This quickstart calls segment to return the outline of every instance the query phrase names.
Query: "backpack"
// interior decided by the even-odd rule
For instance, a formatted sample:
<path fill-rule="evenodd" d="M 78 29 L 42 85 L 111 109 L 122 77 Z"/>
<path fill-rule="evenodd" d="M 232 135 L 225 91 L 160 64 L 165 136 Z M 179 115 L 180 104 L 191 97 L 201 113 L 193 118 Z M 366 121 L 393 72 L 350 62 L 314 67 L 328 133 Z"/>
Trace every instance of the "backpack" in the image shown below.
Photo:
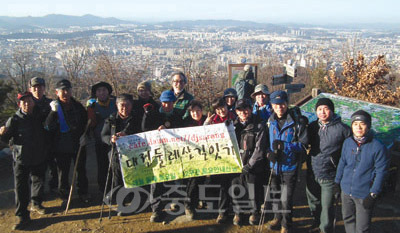
<path fill-rule="evenodd" d="M 255 85 L 254 72 L 253 74 L 252 70 L 248 70 L 250 71 L 242 72 L 240 75 L 240 77 L 236 82 L 234 86 L 235 90 L 237 91 L 238 99 L 238 100 L 246 98 L 247 99 L 251 99 L 251 95 L 254 91 Z"/>
<path fill-rule="evenodd" d="M 294 131 L 295 129 L 294 136 L 295 137 L 294 141 L 300 141 L 301 143 L 300 134 L 301 136 L 305 130 L 306 132 L 309 121 L 307 117 L 303 116 L 299 107 L 297 106 L 290 108 L 288 111 L 288 113 L 294 121 L 295 123 Z M 304 162 L 306 158 L 306 148 L 304 147 L 304 151 L 303 152 L 298 154 L 298 159 L 300 163 Z M 302 142 L 304 146 L 307 144 L 307 142 Z"/>

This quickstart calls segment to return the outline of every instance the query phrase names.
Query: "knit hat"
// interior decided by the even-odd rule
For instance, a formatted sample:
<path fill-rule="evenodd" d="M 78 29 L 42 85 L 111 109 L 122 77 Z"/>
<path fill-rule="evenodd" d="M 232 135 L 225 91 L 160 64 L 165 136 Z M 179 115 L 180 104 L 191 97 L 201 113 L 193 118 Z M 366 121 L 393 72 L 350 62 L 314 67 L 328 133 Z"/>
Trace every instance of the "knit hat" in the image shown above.
<path fill-rule="evenodd" d="M 365 111 L 363 110 L 358 110 L 351 115 L 351 116 L 352 125 L 354 121 L 362 121 L 366 123 L 369 129 L 370 127 L 371 129 L 371 115 Z"/>
<path fill-rule="evenodd" d="M 175 96 L 173 91 L 169 90 L 167 90 L 163 92 L 162 93 L 160 97 L 160 101 L 163 102 L 175 102 L 176 100 L 176 96 Z"/>
<path fill-rule="evenodd" d="M 315 106 L 315 111 L 319 106 L 324 105 L 328 106 L 329 109 L 333 112 L 334 112 L 334 103 L 328 98 L 322 98 L 318 99 L 318 100 Z"/>
<path fill-rule="evenodd" d="M 139 91 L 140 88 L 141 90 L 141 88 L 149 90 L 151 96 L 153 96 L 151 83 L 148 81 L 143 81 L 139 83 L 137 87 L 137 91 Z"/>

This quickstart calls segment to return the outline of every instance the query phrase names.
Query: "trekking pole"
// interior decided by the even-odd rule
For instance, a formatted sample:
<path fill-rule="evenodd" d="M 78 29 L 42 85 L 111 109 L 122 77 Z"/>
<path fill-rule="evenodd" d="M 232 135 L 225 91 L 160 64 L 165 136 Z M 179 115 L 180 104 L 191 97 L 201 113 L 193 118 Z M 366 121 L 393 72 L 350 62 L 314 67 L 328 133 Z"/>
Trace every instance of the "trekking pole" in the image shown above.
<path fill-rule="evenodd" d="M 264 200 L 263 207 L 261 211 L 261 216 L 257 229 L 256 233 L 261 233 L 262 231 L 262 225 L 264 224 L 265 218 L 265 211 L 266 205 L 268 198 L 270 187 L 272 179 L 272 176 L 274 171 L 274 167 L 276 163 L 273 163 L 273 164 L 268 181 L 266 194 Z"/>
<path fill-rule="evenodd" d="M 339 195 L 334 195 L 335 200 L 334 201 L 334 212 L 333 227 L 333 233 L 337 232 L 336 231 L 336 228 L 337 216 L 338 218 L 337 213 L 337 209 L 339 204 L 340 194 L 339 192 Z"/>
<path fill-rule="evenodd" d="M 114 148 L 113 144 L 112 144 L 110 160 L 108 169 L 106 181 L 103 195 L 102 204 L 100 213 L 99 222 L 103 221 L 102 220 L 102 216 L 104 207 L 104 198 L 105 200 L 108 184 L 110 173 L 114 172 L 112 170 L 111 172 L 113 158 L 114 154 Z M 112 125 L 112 129 L 114 127 L 116 126 Z M 112 186 L 111 189 L 112 191 Z M 111 205 L 111 200 L 110 203 Z M 112 175 L 114 175 L 113 173 Z"/>
<path fill-rule="evenodd" d="M 111 209 L 113 197 L 114 177 L 115 177 L 114 170 L 114 165 L 112 160 L 111 163 L 112 176 L 111 183 L 111 187 L 110 202 L 108 217 L 108 219 L 111 219 Z M 113 159 L 114 159 L 114 157 L 112 154 L 112 159 Z"/>
<path fill-rule="evenodd" d="M 80 144 L 76 158 L 72 179 L 69 195 L 66 208 L 64 215 L 66 215 L 68 212 L 72 195 L 74 187 L 76 177 L 78 162 L 79 164 L 79 160 L 83 146 L 81 145 Z M 91 124 L 91 119 L 88 119 L 83 135 L 86 135 L 89 128 L 90 122 Z"/>

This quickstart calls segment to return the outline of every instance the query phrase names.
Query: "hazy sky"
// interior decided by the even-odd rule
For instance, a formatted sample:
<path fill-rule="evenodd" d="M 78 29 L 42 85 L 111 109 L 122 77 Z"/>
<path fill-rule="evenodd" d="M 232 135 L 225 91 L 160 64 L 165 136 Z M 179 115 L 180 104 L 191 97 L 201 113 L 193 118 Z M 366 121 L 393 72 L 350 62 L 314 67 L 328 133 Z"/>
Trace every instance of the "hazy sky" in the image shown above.
<path fill-rule="evenodd" d="M 91 14 L 106 17 L 116 17 L 122 19 L 157 21 L 192 19 L 225 19 L 248 20 L 260 22 L 329 23 L 378 23 L 382 22 L 389 23 L 400 23 L 400 0 L 381 0 L 377 1 L 365 0 L 270 0 L 244 0 L 240 1 L 230 0 L 119 0 L 66 0 L 62 1 L 54 0 L 1 0 L 0 16 L 43 16 L 47 14 L 57 14 L 78 15 Z"/>

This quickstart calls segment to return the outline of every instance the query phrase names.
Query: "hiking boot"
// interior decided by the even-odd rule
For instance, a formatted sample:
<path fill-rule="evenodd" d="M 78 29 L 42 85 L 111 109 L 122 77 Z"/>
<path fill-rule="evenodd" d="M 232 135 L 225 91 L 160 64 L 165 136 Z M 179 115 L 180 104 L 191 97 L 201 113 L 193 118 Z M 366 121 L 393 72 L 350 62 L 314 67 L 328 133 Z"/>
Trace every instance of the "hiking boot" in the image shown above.
<path fill-rule="evenodd" d="M 227 215 L 223 213 L 220 213 L 217 218 L 216 221 L 218 224 L 221 224 L 226 222 L 227 220 Z"/>
<path fill-rule="evenodd" d="M 278 230 L 280 229 L 280 225 L 281 221 L 279 219 L 275 218 L 274 219 L 267 222 L 267 229 L 272 230 Z"/>
<path fill-rule="evenodd" d="M 189 220 L 193 220 L 194 218 L 194 210 L 190 208 L 185 208 L 185 214 Z"/>
<path fill-rule="evenodd" d="M 11 228 L 14 230 L 22 230 L 26 228 L 29 224 L 31 221 L 29 216 L 27 217 L 25 217 L 17 216 L 17 220 L 16 224 Z"/>
<path fill-rule="evenodd" d="M 40 204 L 32 204 L 30 208 L 30 211 L 35 212 L 41 215 L 47 214 L 46 213 L 46 209 Z"/>
<path fill-rule="evenodd" d="M 239 214 L 235 214 L 233 220 L 233 225 L 240 226 L 240 215 Z"/>
<path fill-rule="evenodd" d="M 250 215 L 249 220 L 249 224 L 252 225 L 258 225 L 260 217 L 259 214 L 254 213 Z"/>
<path fill-rule="evenodd" d="M 162 211 L 155 211 L 157 212 L 153 212 L 150 218 L 150 222 L 162 222 L 163 220 L 163 215 Z"/>

